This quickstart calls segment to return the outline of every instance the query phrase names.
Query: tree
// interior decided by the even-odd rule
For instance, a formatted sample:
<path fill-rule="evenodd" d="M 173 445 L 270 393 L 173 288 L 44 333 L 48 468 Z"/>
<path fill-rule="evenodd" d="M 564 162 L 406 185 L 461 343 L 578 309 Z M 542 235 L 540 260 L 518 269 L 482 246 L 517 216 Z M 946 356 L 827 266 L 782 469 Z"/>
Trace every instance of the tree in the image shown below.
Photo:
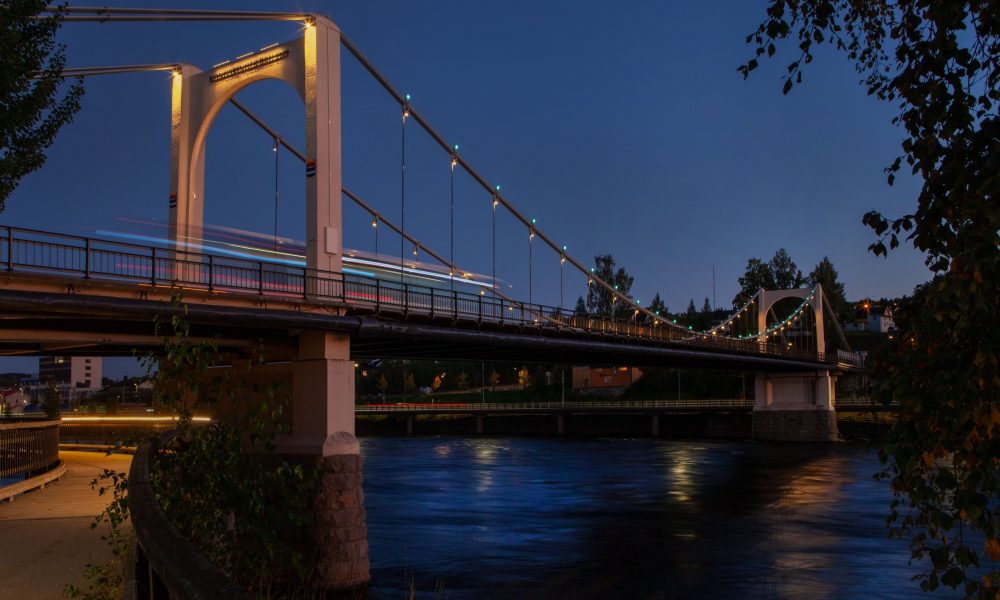
<path fill-rule="evenodd" d="M 689 329 L 693 329 L 696 325 L 698 321 L 698 312 L 693 299 L 691 299 L 684 314 L 683 324 L 689 327 Z"/>
<path fill-rule="evenodd" d="M 748 260 L 744 275 L 739 278 L 738 282 L 740 286 L 741 290 L 734 298 L 733 302 L 734 308 L 739 308 L 748 302 L 761 288 L 768 289 L 775 289 L 776 286 L 770 264 L 765 262 L 758 258 L 752 258 Z"/>
<path fill-rule="evenodd" d="M 706 297 L 701 310 L 698 314 L 696 320 L 695 329 L 705 331 L 711 328 L 712 324 L 712 318 L 713 310 L 708 297 Z"/>
<path fill-rule="evenodd" d="M 733 303 L 735 309 L 745 305 L 761 288 L 768 290 L 797 288 L 801 286 L 805 281 L 800 271 L 790 257 L 785 249 L 780 248 L 768 263 L 758 258 L 749 258 L 744 275 L 739 278 L 740 291 L 734 298 Z"/>
<path fill-rule="evenodd" d="M 616 300 L 613 293 L 596 283 L 592 283 L 588 288 L 586 304 L 589 313 L 597 316 L 622 318 L 630 312 L 628 307 L 620 300 Z M 603 280 L 614 287 L 619 294 L 629 296 L 634 279 L 622 268 L 615 269 L 615 262 L 613 256 L 609 255 L 595 255 L 594 276 Z"/>
<path fill-rule="evenodd" d="M 647 310 L 663 319 L 668 318 L 669 314 L 668 308 L 663 301 L 659 293 L 657 292 L 647 309 Z M 644 316 L 643 319 L 648 324 L 653 322 L 653 317 Z"/>
<path fill-rule="evenodd" d="M 522 367 L 518 372 L 518 385 L 522 386 L 522 388 L 527 388 L 527 386 L 531 384 L 532 380 L 532 376 L 526 367 Z"/>
<path fill-rule="evenodd" d="M 844 53 L 863 77 L 869 95 L 895 104 L 899 112 L 893 121 L 905 131 L 901 152 L 886 170 L 890 186 L 904 161 L 922 181 L 915 212 L 891 219 L 874 210 L 861 219 L 877 236 L 868 249 L 881 256 L 899 245 L 901 235 L 926 254 L 926 263 L 936 275 L 898 314 L 899 335 L 871 368 L 875 399 L 900 401 L 899 413 L 880 455 L 893 491 L 889 520 L 892 533 L 909 537 L 913 559 L 931 558 L 920 578 L 923 587 L 931 591 L 943 583 L 953 588 L 962 587 L 967 597 L 997 598 L 1000 593 L 1000 531 L 1000 412 L 999 324 L 996 307 L 1000 301 L 1000 202 L 996 202 L 1000 184 L 1000 115 L 1000 22 L 997 1 L 955 1 L 898 0 L 892 3 L 839 0 L 771 0 L 765 19 L 746 40 L 756 46 L 756 56 L 740 68 L 745 77 L 757 66 L 757 57 L 776 54 L 776 45 L 789 36 L 797 40 L 796 60 L 789 64 L 782 91 L 787 94 L 802 78 L 802 68 L 812 60 L 812 46 L 828 41 Z M 981 579 L 973 574 L 978 566 L 983 570 Z"/>
<path fill-rule="evenodd" d="M 656 315 L 665 317 L 670 311 L 663 301 L 659 293 L 657 292 L 649 305 L 648 310 Z"/>
<path fill-rule="evenodd" d="M 575 316 L 586 316 L 588 313 L 586 304 L 582 296 L 579 296 L 575 306 L 574 312 Z"/>
<path fill-rule="evenodd" d="M 494 392 L 500 381 L 500 377 L 497 371 L 493 369 L 488 376 L 487 380 L 490 387 L 491 387 Z"/>
<path fill-rule="evenodd" d="M 385 375 L 383 372 L 380 376 L 376 383 L 376 387 L 379 391 L 380 395 L 384 397 L 385 393 L 387 390 L 389 385 Z"/>
<path fill-rule="evenodd" d="M 775 289 L 790 289 L 800 287 L 805 281 L 802 274 L 784 248 L 780 248 L 771 259 L 770 266 L 774 281 Z"/>
<path fill-rule="evenodd" d="M 843 320 L 849 319 L 849 305 L 845 296 L 844 285 L 838 281 L 838 274 L 832 263 L 828 258 L 824 257 L 808 275 L 808 283 L 813 286 L 817 284 L 821 285 L 832 310 Z"/>
<path fill-rule="evenodd" d="M 0 137 L 2 141 L 0 152 L 0 213 L 4 210 L 6 200 L 14 191 L 23 177 L 41 167 L 45 161 L 44 151 L 50 147 L 61 127 L 70 122 L 79 108 L 83 90 L 82 79 L 78 78 L 59 99 L 59 91 L 65 59 L 65 46 L 55 43 L 55 34 L 62 21 L 62 10 L 58 9 L 52 16 L 36 18 L 49 4 L 41 0 L 3 0 L 0 4 L 0 54 L 3 58 L 4 73 L 0 81 Z"/>
<path fill-rule="evenodd" d="M 41 408 L 48 419 L 59 419 L 61 408 L 61 396 L 54 380 L 50 379 L 47 383 L 46 390 L 44 394 Z"/>
<path fill-rule="evenodd" d="M 469 387 L 469 376 L 466 372 L 462 371 L 458 375 L 456 379 L 456 389 L 463 390 Z"/>
<path fill-rule="evenodd" d="M 409 393 L 415 391 L 416 387 L 414 376 L 412 372 L 407 374 L 404 384 L 404 393 Z"/>
<path fill-rule="evenodd" d="M 432 390 L 436 392 L 439 391 L 442 386 L 443 382 L 442 376 L 439 374 L 435 375 L 431 385 Z"/>

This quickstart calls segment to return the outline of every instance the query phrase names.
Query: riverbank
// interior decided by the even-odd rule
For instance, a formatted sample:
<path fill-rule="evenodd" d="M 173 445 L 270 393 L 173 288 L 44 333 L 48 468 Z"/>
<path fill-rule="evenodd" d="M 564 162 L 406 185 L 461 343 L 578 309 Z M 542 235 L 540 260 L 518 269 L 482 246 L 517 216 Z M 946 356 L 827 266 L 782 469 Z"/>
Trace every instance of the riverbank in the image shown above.
<path fill-rule="evenodd" d="M 423 414 L 357 415 L 356 428 L 358 435 L 369 436 L 392 435 L 447 435 L 540 436 L 559 435 L 589 437 L 622 437 L 639 438 L 740 440 L 752 438 L 752 415 L 750 411 L 718 412 L 697 413 L 617 414 L 600 413 L 556 414 Z M 891 424 L 891 415 L 873 415 L 869 413 L 840 413 L 838 417 L 838 428 L 844 440 L 875 441 L 884 436 Z"/>

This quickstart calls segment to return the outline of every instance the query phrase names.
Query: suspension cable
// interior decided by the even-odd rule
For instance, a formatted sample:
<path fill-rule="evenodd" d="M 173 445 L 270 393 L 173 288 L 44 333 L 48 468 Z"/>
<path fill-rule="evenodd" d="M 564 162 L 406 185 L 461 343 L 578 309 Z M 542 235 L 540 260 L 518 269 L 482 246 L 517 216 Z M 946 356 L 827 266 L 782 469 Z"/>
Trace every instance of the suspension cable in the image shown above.
<path fill-rule="evenodd" d="M 492 202 L 491 214 L 492 244 L 492 279 L 494 294 L 496 293 L 496 280 L 496 212 L 498 201 L 495 195 Z"/>
<path fill-rule="evenodd" d="M 534 226 L 534 219 L 532 219 L 532 227 L 530 228 L 528 240 L 528 262 L 529 278 L 528 282 L 529 300 L 530 305 L 533 301 L 533 250 Z"/>
<path fill-rule="evenodd" d="M 400 282 L 403 282 L 404 263 L 405 229 L 405 187 L 406 165 L 406 122 L 409 115 L 408 103 L 405 103 L 403 108 L 401 124 L 401 177 L 400 200 L 400 226 L 402 231 L 400 243 Z M 403 102 L 407 102 L 409 98 L 408 97 Z"/>
<path fill-rule="evenodd" d="M 457 159 L 453 151 L 450 162 L 450 254 L 449 258 L 452 265 L 455 261 L 454 257 L 455 241 L 455 168 L 457 164 Z M 451 289 L 454 293 L 454 270 L 450 270 L 450 276 Z M 455 146 L 455 153 L 458 149 L 457 143 Z"/>
<path fill-rule="evenodd" d="M 358 61 L 399 104 L 408 108 L 410 115 L 439 146 L 447 152 L 451 152 L 451 147 L 437 131 L 410 105 L 407 100 L 347 36 L 341 34 L 341 43 Z M 478 183 L 486 190 L 494 194 L 494 202 L 502 205 L 519 221 L 526 227 L 530 227 L 530 221 L 498 192 L 466 161 L 456 153 L 458 164 Z M 565 254 L 565 259 L 575 268 L 586 275 L 590 275 L 595 282 L 613 295 L 655 320 L 664 320 L 641 306 L 632 299 L 615 289 L 608 282 L 594 274 L 589 274 L 586 268 L 571 256 Z M 542 232 L 536 229 L 536 235 L 553 250 L 559 253 L 561 247 Z"/>
<path fill-rule="evenodd" d="M 273 145 L 272 149 L 274 154 L 275 163 L 274 164 L 275 177 L 274 186 L 274 255 L 277 256 L 278 252 L 278 214 L 279 192 L 279 146 L 278 139 L 275 137 L 273 141 Z"/>

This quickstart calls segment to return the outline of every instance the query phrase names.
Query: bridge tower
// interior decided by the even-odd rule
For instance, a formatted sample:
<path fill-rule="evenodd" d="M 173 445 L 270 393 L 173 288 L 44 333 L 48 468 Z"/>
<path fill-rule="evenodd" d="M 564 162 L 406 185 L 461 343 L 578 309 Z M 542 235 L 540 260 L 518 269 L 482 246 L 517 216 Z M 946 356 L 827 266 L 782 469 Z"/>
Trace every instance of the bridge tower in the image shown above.
<path fill-rule="evenodd" d="M 199 250 L 203 227 L 205 144 L 210 127 L 221 108 L 242 89 L 265 78 L 284 81 L 297 91 L 304 104 L 306 139 L 306 223 L 307 291 L 319 289 L 316 285 L 331 272 L 341 272 L 342 199 L 340 30 L 328 19 L 318 15 L 305 24 L 300 37 L 205 71 L 186 64 L 173 74 L 171 124 L 170 239 L 181 257 L 183 250 Z M 279 445 L 279 451 L 306 461 L 318 461 L 328 472 L 315 500 L 316 529 L 307 550 L 313 554 L 319 583 L 334 590 L 362 585 L 370 579 L 359 448 L 354 429 L 354 365 L 350 357 L 350 336 L 321 330 L 298 333 L 297 354 L 292 362 L 292 434 Z"/>
<path fill-rule="evenodd" d="M 753 435 L 755 439 L 781 441 L 833 441 L 839 439 L 834 403 L 836 374 L 828 369 L 818 369 L 812 372 L 778 373 L 759 372 L 756 376 L 753 421 Z M 814 288 L 775 290 L 759 290 L 758 295 L 757 332 L 766 332 L 766 316 L 777 301 L 787 298 L 800 298 L 808 303 L 813 313 L 815 325 L 816 351 L 821 359 L 826 353 L 824 314 L 827 310 L 821 285 L 817 283 Z"/>

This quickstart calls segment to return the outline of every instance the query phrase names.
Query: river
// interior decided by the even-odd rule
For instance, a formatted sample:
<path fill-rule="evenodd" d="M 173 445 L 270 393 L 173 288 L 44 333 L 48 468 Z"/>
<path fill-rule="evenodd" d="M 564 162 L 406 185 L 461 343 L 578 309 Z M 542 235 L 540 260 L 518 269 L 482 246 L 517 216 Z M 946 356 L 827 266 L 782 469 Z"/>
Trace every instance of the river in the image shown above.
<path fill-rule="evenodd" d="M 889 496 L 887 483 L 872 480 L 880 465 L 874 452 L 853 443 L 827 445 L 668 440 L 453 437 L 363 437 L 367 515 L 373 580 L 369 598 L 408 598 L 411 587 L 419 598 L 557 598 L 561 599 L 758 598 L 821 599 L 846 598 L 910 598 L 921 595 L 905 541 L 887 538 L 884 522 Z M 940 592 L 925 597 L 936 599 L 955 596 Z"/>

